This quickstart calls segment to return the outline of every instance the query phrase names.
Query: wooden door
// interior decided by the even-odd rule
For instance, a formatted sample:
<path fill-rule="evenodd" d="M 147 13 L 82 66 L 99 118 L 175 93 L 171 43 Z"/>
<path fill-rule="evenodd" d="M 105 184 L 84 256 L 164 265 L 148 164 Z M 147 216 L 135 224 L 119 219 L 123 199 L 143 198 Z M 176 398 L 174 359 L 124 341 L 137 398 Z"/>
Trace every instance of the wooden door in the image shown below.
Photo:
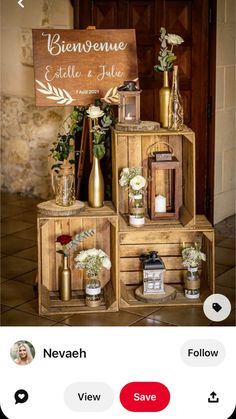
<path fill-rule="evenodd" d="M 159 120 L 159 90 L 162 85 L 162 73 L 155 72 L 153 68 L 156 63 L 160 46 L 159 35 L 160 27 L 164 26 L 168 33 L 174 33 L 183 37 L 184 43 L 175 49 L 180 72 L 180 88 L 184 103 L 184 112 L 185 124 L 191 127 L 196 132 L 196 145 L 197 213 L 205 213 L 212 221 L 213 215 L 212 205 L 213 201 L 214 159 L 214 124 L 210 125 L 214 108 L 210 109 L 210 99 L 214 105 L 215 55 L 215 27 L 212 13 L 215 9 L 215 0 L 85 0 L 73 0 L 75 28 L 83 29 L 90 25 L 95 25 L 98 29 L 121 28 L 136 28 L 138 61 L 140 84 L 142 90 L 141 99 L 141 120 Z"/>

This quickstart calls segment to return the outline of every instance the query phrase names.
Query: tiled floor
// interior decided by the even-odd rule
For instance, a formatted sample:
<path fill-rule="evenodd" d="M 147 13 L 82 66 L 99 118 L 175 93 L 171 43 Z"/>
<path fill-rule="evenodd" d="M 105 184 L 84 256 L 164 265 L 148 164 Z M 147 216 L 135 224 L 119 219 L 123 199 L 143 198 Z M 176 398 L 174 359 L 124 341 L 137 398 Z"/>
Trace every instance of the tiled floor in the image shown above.
<path fill-rule="evenodd" d="M 216 226 L 216 276 L 217 292 L 224 294 L 230 299 L 232 306 L 232 313 L 225 321 L 213 324 L 204 314 L 202 308 L 184 307 L 175 308 L 165 307 L 157 309 L 148 307 L 139 309 L 133 308 L 122 310 L 117 313 L 110 313 L 48 316 L 40 317 L 37 312 L 37 298 L 33 286 L 37 271 L 37 254 L 36 209 L 37 199 L 25 197 L 15 194 L 3 193 L 1 211 L 1 260 L 2 264 L 1 279 L 2 304 L 1 309 L 1 325 L 6 326 L 15 326 L 19 325 L 32 326 L 133 326 L 201 326 L 214 325 L 230 326 L 235 324 L 235 217 L 231 217 Z"/>

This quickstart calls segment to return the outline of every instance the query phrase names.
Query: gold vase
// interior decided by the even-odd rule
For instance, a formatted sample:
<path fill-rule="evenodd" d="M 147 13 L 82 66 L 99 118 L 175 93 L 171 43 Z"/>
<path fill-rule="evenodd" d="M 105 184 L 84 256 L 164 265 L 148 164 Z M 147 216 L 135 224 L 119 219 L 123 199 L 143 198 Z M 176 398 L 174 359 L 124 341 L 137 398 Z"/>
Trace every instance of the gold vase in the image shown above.
<path fill-rule="evenodd" d="M 64 256 L 63 259 L 63 267 L 60 273 L 59 287 L 60 293 L 60 299 L 63 301 L 69 301 L 71 298 L 71 271 L 68 265 L 68 256 Z"/>
<path fill-rule="evenodd" d="M 160 121 L 161 127 L 166 128 L 168 127 L 168 111 L 170 95 L 170 90 L 168 76 L 168 71 L 164 71 L 163 74 L 163 86 L 160 90 L 159 92 L 160 110 Z"/>
<path fill-rule="evenodd" d="M 100 165 L 100 160 L 94 156 L 93 157 L 93 163 L 92 168 L 89 179 L 88 190 L 88 200 L 89 206 L 93 207 L 94 208 L 98 208 L 103 206 L 104 196 L 104 181 Z"/>

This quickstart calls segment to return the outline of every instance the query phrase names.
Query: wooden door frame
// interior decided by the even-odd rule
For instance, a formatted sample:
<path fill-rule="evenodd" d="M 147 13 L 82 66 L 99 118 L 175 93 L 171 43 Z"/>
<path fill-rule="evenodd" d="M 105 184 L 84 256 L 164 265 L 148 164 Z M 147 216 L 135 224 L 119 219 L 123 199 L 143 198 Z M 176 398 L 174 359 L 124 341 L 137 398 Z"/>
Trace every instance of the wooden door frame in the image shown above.
<path fill-rule="evenodd" d="M 205 191 L 204 202 L 204 212 L 212 223 L 214 218 L 214 186 L 215 148 L 215 103 L 216 89 L 215 85 L 216 79 L 216 18 L 217 0 L 207 0 L 208 4 L 203 4 L 209 9 L 207 10 L 208 16 L 208 28 L 207 32 L 208 36 L 208 56 L 204 58 L 208 62 L 207 77 L 207 91 L 206 93 L 208 97 L 206 133 L 206 141 L 202 143 L 204 148 L 203 153 L 207 167 L 205 171 L 204 186 Z M 79 29 L 79 20 L 81 11 L 80 6 L 80 0 L 70 0 L 74 10 L 74 27 Z M 93 1 L 89 0 L 83 3 L 83 8 L 82 13 L 86 16 L 91 16 L 86 25 L 92 25 L 92 10 L 91 5 Z"/>

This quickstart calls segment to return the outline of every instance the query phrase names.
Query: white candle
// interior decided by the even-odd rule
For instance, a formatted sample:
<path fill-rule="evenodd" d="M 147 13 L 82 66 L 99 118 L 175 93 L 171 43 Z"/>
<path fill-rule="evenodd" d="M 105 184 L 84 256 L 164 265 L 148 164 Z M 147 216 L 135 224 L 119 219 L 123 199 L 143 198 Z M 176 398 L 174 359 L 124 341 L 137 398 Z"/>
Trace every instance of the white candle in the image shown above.
<path fill-rule="evenodd" d="M 166 199 L 165 197 L 161 195 L 157 195 L 155 198 L 155 212 L 164 213 L 166 212 Z"/>
<path fill-rule="evenodd" d="M 133 118 L 130 114 L 129 112 L 125 118 L 125 120 L 132 120 Z"/>

